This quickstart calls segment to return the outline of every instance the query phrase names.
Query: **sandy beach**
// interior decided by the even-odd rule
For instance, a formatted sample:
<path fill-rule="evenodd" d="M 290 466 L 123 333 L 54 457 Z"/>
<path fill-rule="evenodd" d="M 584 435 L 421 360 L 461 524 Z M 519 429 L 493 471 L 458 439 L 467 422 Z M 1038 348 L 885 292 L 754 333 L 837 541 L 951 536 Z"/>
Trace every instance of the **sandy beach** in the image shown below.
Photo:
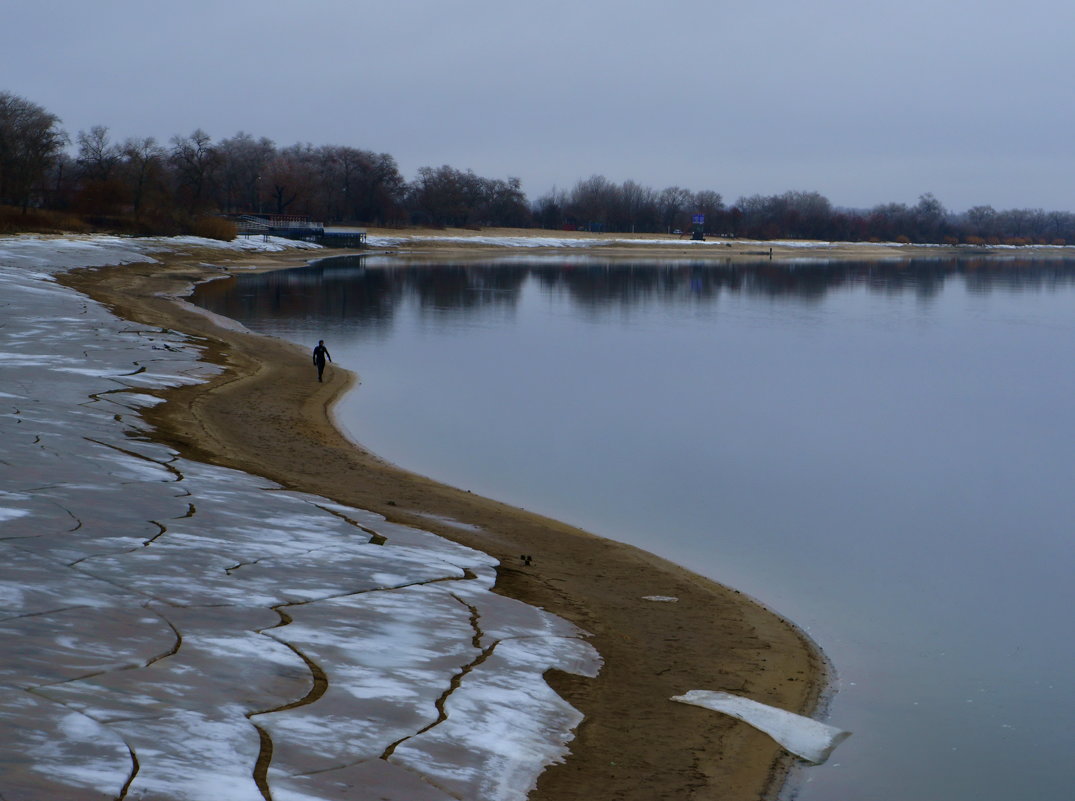
<path fill-rule="evenodd" d="M 585 716 L 566 762 L 544 771 L 532 799 L 756 799 L 774 796 L 795 760 L 766 735 L 731 718 L 668 700 L 693 689 L 724 690 L 807 716 L 815 711 L 826 680 L 824 659 L 798 629 L 749 598 L 645 552 L 428 479 L 391 465 L 348 440 L 333 424 L 332 405 L 361 378 L 333 365 L 320 385 L 304 348 L 224 326 L 181 300 L 195 283 L 216 278 L 230 268 L 274 269 L 302 265 L 312 257 L 308 252 L 232 256 L 193 248 L 155 263 L 78 271 L 61 279 L 128 319 L 205 338 L 208 358 L 226 369 L 207 383 L 164 391 L 168 402 L 145 412 L 159 439 L 189 457 L 263 476 L 292 489 L 315 493 L 425 529 L 499 558 L 497 592 L 551 611 L 592 633 L 592 643 L 605 661 L 598 679 L 552 673 L 548 682 Z M 746 260 L 770 257 L 754 243 L 701 249 L 640 243 L 601 246 L 601 254 L 616 258 L 681 256 Z M 408 255 L 451 257 L 488 251 L 491 245 L 453 240 L 373 249 L 406 251 Z M 647 601 L 645 596 L 674 596 L 677 603 Z M 532 564 L 523 564 L 519 554 L 533 555 Z M 839 257 L 856 257 L 849 247 Z"/>

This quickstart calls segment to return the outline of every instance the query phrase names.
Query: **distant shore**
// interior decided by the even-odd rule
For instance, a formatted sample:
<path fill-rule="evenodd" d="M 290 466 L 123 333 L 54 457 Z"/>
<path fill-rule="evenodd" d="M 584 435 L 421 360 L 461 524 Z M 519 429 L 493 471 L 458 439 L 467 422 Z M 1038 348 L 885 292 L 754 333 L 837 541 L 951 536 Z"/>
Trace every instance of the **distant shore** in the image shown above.
<path fill-rule="evenodd" d="M 323 495 L 480 549 L 502 560 L 496 589 L 504 594 L 549 610 L 588 630 L 606 665 L 596 681 L 553 672 L 549 684 L 586 715 L 565 763 L 546 770 L 531 798 L 543 801 L 720 797 L 729 801 L 748 801 L 775 796 L 793 762 L 768 736 L 730 718 L 668 700 L 693 689 L 726 690 L 791 711 L 812 714 L 827 680 L 823 657 L 797 628 L 743 595 L 636 548 L 600 538 L 558 522 L 426 479 L 390 464 L 350 442 L 333 424 L 331 406 L 357 380 L 353 374 L 331 366 L 319 385 L 306 350 L 283 341 L 217 325 L 211 317 L 178 300 L 196 283 L 219 276 L 228 268 L 275 269 L 300 265 L 334 251 L 244 255 L 188 248 L 157 263 L 79 271 L 62 279 L 127 318 L 204 338 L 207 358 L 227 368 L 208 383 L 166 391 L 169 402 L 146 412 L 159 437 L 188 456 L 265 476 L 287 487 Z M 710 248 L 638 242 L 586 247 L 585 254 L 621 258 L 688 257 L 743 261 L 761 259 L 757 242 Z M 419 258 L 450 259 L 512 252 L 503 245 L 420 239 L 448 232 L 408 232 L 408 242 L 374 250 Z M 647 601 L 645 596 L 675 596 L 677 603 Z M 372 236 L 400 236 L 401 232 L 373 230 Z M 498 237 L 531 235 L 535 232 L 498 232 Z M 532 565 L 519 560 L 522 553 L 534 556 Z M 848 258 L 873 256 L 861 250 Z"/>
<path fill-rule="evenodd" d="M 510 252 L 534 255 L 552 254 L 573 255 L 622 260 L 653 258 L 740 264 L 773 261 L 896 261 L 918 259 L 947 259 L 999 261 L 1021 259 L 1071 259 L 1075 253 L 1075 246 L 929 245 L 874 242 L 774 241 L 746 240 L 707 235 L 704 241 L 693 242 L 689 234 L 654 234 L 600 233 L 530 229 L 416 229 L 368 228 L 372 252 L 382 251 L 406 258 L 446 258 Z M 384 247 L 375 243 L 385 240 L 397 242 Z"/>

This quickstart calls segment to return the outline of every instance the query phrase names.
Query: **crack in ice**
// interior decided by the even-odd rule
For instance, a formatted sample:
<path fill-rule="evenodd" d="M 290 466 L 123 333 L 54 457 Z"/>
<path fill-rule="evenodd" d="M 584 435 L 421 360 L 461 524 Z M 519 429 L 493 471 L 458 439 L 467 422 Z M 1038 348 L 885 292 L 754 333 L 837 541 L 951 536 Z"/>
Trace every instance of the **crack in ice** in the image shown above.
<path fill-rule="evenodd" d="M 480 730 L 510 714 L 527 770 L 514 765 L 496 782 L 523 785 L 561 753 L 576 719 L 538 678 L 547 667 L 597 660 L 581 643 L 557 645 L 546 635 L 575 629 L 545 613 L 493 593 L 496 559 L 364 510 L 292 491 L 256 476 L 187 460 L 153 438 L 140 410 L 164 401 L 157 390 L 196 383 L 220 372 L 202 361 L 202 339 L 125 323 L 47 275 L 46 266 L 145 260 L 146 241 L 99 238 L 77 241 L 0 239 L 0 281 L 5 309 L 0 338 L 0 385 L 13 413 L 0 415 L 0 434 L 7 433 L 0 478 L 21 492 L 0 494 L 4 575 L 0 582 L 0 623 L 9 644 L 0 654 L 0 800 L 10 795 L 8 765 L 31 779 L 34 798 L 68 798 L 88 795 L 185 801 L 225 796 L 230 801 L 337 801 L 343 797 L 334 777 L 375 776 L 400 799 L 419 783 L 437 797 L 493 801 L 484 784 L 500 759 L 478 738 L 458 736 L 458 726 Z M 423 755 L 446 738 L 469 741 L 474 749 L 458 751 L 452 780 L 440 762 L 429 768 Z M 495 680 L 501 672 L 534 685 L 501 709 Z"/>

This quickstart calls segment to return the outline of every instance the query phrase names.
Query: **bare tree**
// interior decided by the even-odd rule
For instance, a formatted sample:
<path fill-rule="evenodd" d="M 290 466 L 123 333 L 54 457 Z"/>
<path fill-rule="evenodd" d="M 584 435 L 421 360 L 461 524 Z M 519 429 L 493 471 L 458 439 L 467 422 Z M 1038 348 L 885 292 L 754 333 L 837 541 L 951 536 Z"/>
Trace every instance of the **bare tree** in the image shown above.
<path fill-rule="evenodd" d="M 986 238 L 992 234 L 995 224 L 997 213 L 993 207 L 988 205 L 981 205 L 970 208 L 965 214 L 965 218 L 972 228 L 973 235 L 982 238 Z"/>
<path fill-rule="evenodd" d="M 388 154 L 380 154 L 348 146 L 323 146 L 317 149 L 319 168 L 320 196 L 328 216 L 333 219 L 372 222 L 399 218 L 406 188 L 394 158 Z"/>
<path fill-rule="evenodd" d="M 244 211 L 252 214 L 262 210 L 262 184 L 270 164 L 276 155 L 276 147 L 272 140 L 265 138 L 256 139 L 250 134 L 240 131 L 234 137 L 220 141 L 216 147 L 219 160 L 217 187 L 218 194 L 217 205 L 226 212 Z"/>
<path fill-rule="evenodd" d="M 656 193 L 651 189 L 628 179 L 621 185 L 619 193 L 619 209 L 622 220 L 619 225 L 625 232 L 648 231 L 652 229 L 658 214 L 658 199 Z"/>
<path fill-rule="evenodd" d="M 219 155 L 211 142 L 211 137 L 200 128 L 187 137 L 173 136 L 170 157 L 176 180 L 178 197 L 192 213 L 204 210 L 212 201 L 211 196 L 212 182 L 219 163 Z"/>
<path fill-rule="evenodd" d="M 693 212 L 704 215 L 705 222 L 705 231 L 712 233 L 717 231 L 718 222 L 724 209 L 723 199 L 720 193 L 710 190 L 703 190 L 695 193 L 693 201 Z"/>
<path fill-rule="evenodd" d="M 121 147 L 123 161 L 121 172 L 129 189 L 134 216 L 136 221 L 141 219 L 147 197 L 153 189 L 163 194 L 165 150 L 159 146 L 153 137 L 127 139 Z"/>
<path fill-rule="evenodd" d="M 567 192 L 554 188 L 546 194 L 540 197 L 533 203 L 531 211 L 534 218 L 540 227 L 548 229 L 561 229 L 565 223 L 565 210 L 568 202 Z"/>
<path fill-rule="evenodd" d="M 75 200 L 75 207 L 83 212 L 96 215 L 110 215 L 120 212 L 128 201 L 127 187 L 119 178 L 119 169 L 122 158 L 121 148 L 110 141 L 108 127 L 98 125 L 91 128 L 89 132 L 79 131 L 76 139 L 78 146 L 76 161 L 79 185 Z"/>
<path fill-rule="evenodd" d="M 870 237 L 874 239 L 891 241 L 907 237 L 912 224 L 911 217 L 911 211 L 904 203 L 886 203 L 873 207 L 870 211 L 868 217 L 868 229 Z"/>
<path fill-rule="evenodd" d="M 463 171 L 445 165 L 438 168 L 424 167 L 420 168 L 416 179 L 411 186 L 410 204 L 417 213 L 433 224 L 464 226 L 472 222 L 481 205 L 485 194 L 483 180 L 471 170 Z"/>
<path fill-rule="evenodd" d="M 505 180 L 497 179 L 482 179 L 482 199 L 478 214 L 483 223 L 494 226 L 509 227 L 528 227 L 531 221 L 531 216 L 525 194 L 522 189 L 520 178 L 510 177 Z"/>
<path fill-rule="evenodd" d="M 1071 240 L 1072 236 L 1075 231 L 1075 216 L 1068 212 L 1052 211 L 1047 214 L 1051 239 L 1054 244 L 1063 244 Z"/>
<path fill-rule="evenodd" d="M 121 148 L 110 141 L 108 128 L 104 126 L 93 126 L 89 132 L 81 131 L 77 134 L 78 152 L 76 159 L 85 179 L 92 181 L 109 181 L 115 177 L 116 169 L 122 157 Z"/>
<path fill-rule="evenodd" d="M 913 210 L 914 231 L 911 235 L 914 241 L 923 242 L 939 242 L 944 234 L 947 217 L 947 212 L 941 202 L 931 193 L 925 193 L 919 197 L 918 201 Z"/>
<path fill-rule="evenodd" d="M 61 154 L 68 137 L 60 127 L 60 119 L 34 103 L 8 92 L 0 92 L 0 202 L 21 206 L 25 213 L 36 194 L 43 195 L 45 176 Z"/>
<path fill-rule="evenodd" d="M 292 214 L 323 215 L 325 211 L 319 197 L 320 158 L 316 149 L 310 143 L 297 143 L 279 151 L 268 167 L 267 184 L 266 190 L 272 210 L 278 214 Z"/>
<path fill-rule="evenodd" d="M 608 225 L 619 188 L 602 175 L 595 175 L 578 181 L 570 194 L 568 206 L 568 213 L 576 219 L 580 226 L 593 230 L 604 230 Z"/>
<path fill-rule="evenodd" d="M 356 219 L 367 221 L 388 221 L 400 218 L 406 186 L 395 159 L 388 153 L 364 152 L 364 157 L 359 163 L 359 187 L 355 193 L 358 197 L 357 203 L 353 198 L 351 208 Z"/>
<path fill-rule="evenodd" d="M 996 219 L 996 226 L 1001 237 L 1012 239 L 1022 239 L 1029 235 L 1032 217 L 1032 213 L 1026 209 L 1010 209 L 998 213 Z"/>
<path fill-rule="evenodd" d="M 685 224 L 680 218 L 693 198 L 690 191 L 677 186 L 672 186 L 661 191 L 658 200 L 662 225 L 667 233 Z"/>

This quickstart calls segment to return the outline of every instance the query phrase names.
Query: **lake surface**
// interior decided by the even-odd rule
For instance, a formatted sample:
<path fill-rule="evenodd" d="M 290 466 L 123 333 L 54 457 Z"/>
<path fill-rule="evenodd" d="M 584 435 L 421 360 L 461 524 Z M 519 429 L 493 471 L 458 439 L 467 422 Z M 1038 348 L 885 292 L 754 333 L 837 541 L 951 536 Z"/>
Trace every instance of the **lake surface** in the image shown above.
<path fill-rule="evenodd" d="M 405 468 L 641 546 L 754 596 L 804 628 L 824 648 L 839 674 L 829 722 L 855 732 L 826 765 L 804 771 L 797 791 L 802 801 L 1000 801 L 1069 798 L 1075 783 L 1071 747 L 1075 521 L 1075 262 L 985 261 L 766 264 L 744 268 L 693 263 L 608 264 L 582 258 L 420 266 L 371 258 L 320 261 L 306 268 L 215 282 L 200 289 L 194 301 L 255 329 L 311 346 L 323 337 L 337 363 L 361 374 L 362 386 L 342 401 L 337 415 L 355 439 Z"/>

